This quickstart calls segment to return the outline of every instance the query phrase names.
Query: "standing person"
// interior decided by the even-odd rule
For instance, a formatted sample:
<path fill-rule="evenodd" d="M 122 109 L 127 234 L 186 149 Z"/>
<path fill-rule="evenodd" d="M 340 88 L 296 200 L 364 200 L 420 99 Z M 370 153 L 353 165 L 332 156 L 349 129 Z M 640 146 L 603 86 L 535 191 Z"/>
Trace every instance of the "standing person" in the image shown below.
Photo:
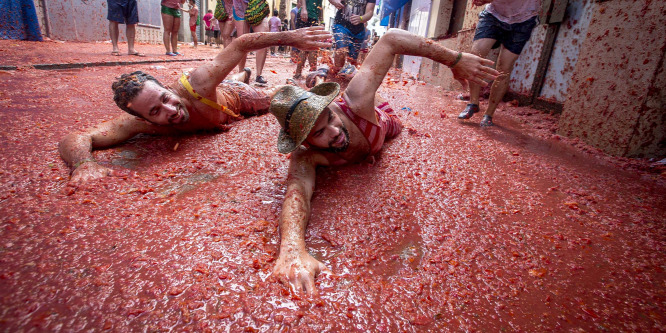
<path fill-rule="evenodd" d="M 181 8 L 185 1 L 186 0 L 161 0 L 161 15 L 164 28 L 163 39 L 166 51 L 166 55 L 173 56 L 182 55 L 177 51 L 178 33 L 182 14 L 181 13 Z"/>
<path fill-rule="evenodd" d="M 402 124 L 389 105 L 376 94 L 393 62 L 395 55 L 402 54 L 426 57 L 450 67 L 455 78 L 485 84 L 484 80 L 496 78 L 498 72 L 487 66 L 493 62 L 474 55 L 450 50 L 441 45 L 403 30 L 391 29 L 377 43 L 342 95 L 338 97 L 340 87 L 338 83 L 330 82 L 317 85 L 309 91 L 293 86 L 286 86 L 279 89 L 272 98 L 269 111 L 276 117 L 281 127 L 277 144 L 278 151 L 284 154 L 291 153 L 287 179 L 287 187 L 279 219 L 280 239 L 280 251 L 273 270 L 274 274 L 297 292 L 313 293 L 315 288 L 314 280 L 320 272 L 327 270 L 326 266 L 307 252 L 305 240 L 305 232 L 311 212 L 311 201 L 313 197 L 317 166 L 337 166 L 350 163 L 358 163 L 379 152 L 385 141 L 401 133 Z"/>
<path fill-rule="evenodd" d="M 289 27 L 290 30 L 294 30 L 296 29 L 295 25 L 297 20 L 298 12 L 298 7 L 294 7 L 290 12 L 290 16 Z M 292 47 L 290 54 L 291 59 L 290 61 L 294 63 L 298 63 L 299 51 L 297 48 Z"/>
<path fill-rule="evenodd" d="M 218 20 L 214 17 L 211 20 L 211 25 L 213 33 L 213 41 L 215 42 L 216 46 L 216 48 L 219 48 L 220 42 L 219 43 L 220 35 L 220 28 Z"/>
<path fill-rule="evenodd" d="M 213 38 L 212 22 L 211 22 L 214 16 L 213 15 L 213 11 L 209 9 L 203 18 L 205 25 L 205 45 L 209 45 L 212 46 L 211 42 L 212 36 Z"/>
<path fill-rule="evenodd" d="M 217 0 L 214 16 L 218 21 L 220 26 L 222 42 L 225 48 L 231 43 L 232 39 L 232 33 L 234 29 L 234 22 L 232 19 L 231 14 L 233 10 L 233 0 Z"/>
<path fill-rule="evenodd" d="M 253 32 L 269 32 L 268 22 L 268 18 L 270 11 L 268 4 L 265 0 L 233 0 L 233 17 L 238 37 L 250 32 L 251 27 Z M 261 49 L 256 51 L 256 73 L 255 84 L 264 86 L 268 83 L 262 75 L 263 69 L 266 59 L 268 49 Z M 239 71 L 243 71 L 246 60 L 246 56 L 239 64 Z"/>
<path fill-rule="evenodd" d="M 356 68 L 345 68 L 345 60 L 349 59 L 351 66 L 355 66 L 357 61 L 362 42 L 365 38 L 366 31 L 365 24 L 373 17 L 376 0 L 361 0 L 347 1 L 343 4 L 340 0 L 328 0 L 332 5 L 338 9 L 334 21 L 332 30 L 335 40 L 335 45 L 336 49 L 334 57 L 334 65 L 328 74 L 335 75 L 342 71 L 349 74 L 354 72 Z"/>
<path fill-rule="evenodd" d="M 112 42 L 112 55 L 120 56 L 120 53 L 118 45 L 119 33 L 119 24 L 126 24 L 126 34 L 128 45 L 128 54 L 142 57 L 146 55 L 134 50 L 135 33 L 138 20 L 137 0 L 107 0 L 108 10 L 107 18 L 109 21 L 109 32 Z"/>
<path fill-rule="evenodd" d="M 322 0 L 298 0 L 298 12 L 296 22 L 296 28 L 301 28 L 305 27 L 316 26 L 320 24 L 320 20 L 322 4 Z M 315 71 L 317 68 L 317 51 L 301 51 L 298 57 L 297 64 L 293 78 L 298 79 L 302 78 L 302 72 L 306 59 L 307 59 L 309 63 L 310 71 Z"/>
<path fill-rule="evenodd" d="M 500 47 L 496 68 L 501 74 L 492 84 L 490 91 L 488 106 L 479 126 L 494 126 L 492 118 L 497 107 L 507 90 L 510 76 L 514 64 L 531 35 L 532 30 L 538 23 L 538 15 L 540 7 L 540 0 L 474 0 L 473 4 L 477 6 L 487 4 L 485 8 L 479 15 L 479 20 L 476 29 L 471 53 L 485 58 L 491 49 Z M 462 119 L 469 119 L 476 113 L 480 111 L 479 104 L 480 86 L 471 82 L 470 87 L 470 102 L 457 118 Z"/>
<path fill-rule="evenodd" d="M 277 10 L 273 10 L 273 15 L 269 20 L 268 25 L 269 23 L 269 31 L 272 32 L 277 32 L 281 31 L 281 22 L 278 16 L 278 12 Z M 276 56 L 275 48 L 277 48 L 275 46 L 271 46 L 270 51 L 271 49 L 271 56 Z"/>
<path fill-rule="evenodd" d="M 189 0 L 188 5 L 189 3 L 189 9 L 183 9 L 183 11 L 189 13 L 189 22 L 191 34 L 193 41 L 194 48 L 197 48 L 198 42 L 196 33 L 196 29 L 200 24 L 199 9 L 196 4 L 196 0 Z"/>
<path fill-rule="evenodd" d="M 284 45 L 282 45 L 278 47 L 278 52 L 286 53 L 290 53 L 291 51 L 291 47 Z M 285 17 L 282 22 L 281 31 L 289 31 L 289 23 L 287 19 Z"/>

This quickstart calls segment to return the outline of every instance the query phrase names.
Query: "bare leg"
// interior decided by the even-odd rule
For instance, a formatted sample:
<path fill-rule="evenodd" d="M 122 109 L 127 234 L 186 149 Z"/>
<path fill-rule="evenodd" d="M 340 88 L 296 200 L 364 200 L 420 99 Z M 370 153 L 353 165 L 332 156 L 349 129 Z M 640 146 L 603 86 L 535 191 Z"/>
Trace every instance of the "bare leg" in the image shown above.
<path fill-rule="evenodd" d="M 334 65 L 331 69 L 330 75 L 334 75 L 338 73 L 337 72 L 344 67 L 346 58 L 347 56 L 348 50 L 347 46 L 343 48 L 337 49 L 335 50 L 334 61 Z"/>
<path fill-rule="evenodd" d="M 181 19 L 179 18 L 174 18 L 171 33 L 171 47 L 174 53 L 178 52 L 177 51 L 178 33 L 178 31 L 180 27 L 180 23 Z"/>
<path fill-rule="evenodd" d="M 477 40 L 473 42 L 471 53 L 481 57 L 485 58 L 490 51 L 493 45 L 497 41 L 494 39 L 487 38 L 483 38 Z M 470 96 L 470 104 L 474 104 L 479 105 L 480 86 L 477 84 L 469 82 Z"/>
<path fill-rule="evenodd" d="M 117 53 L 119 52 L 118 43 L 119 33 L 118 22 L 113 21 L 109 21 L 109 33 L 111 38 L 112 44 L 112 51 L 113 53 Z"/>
<path fill-rule="evenodd" d="M 302 77 L 302 71 L 307 57 L 309 53 L 312 53 L 309 51 L 303 51 L 303 50 L 299 53 L 294 76 L 292 76 L 296 79 Z"/>
<path fill-rule="evenodd" d="M 315 71 L 317 68 L 317 51 L 311 51 L 309 52 L 308 53 L 308 59 L 310 71 Z"/>
<path fill-rule="evenodd" d="M 196 49 L 198 45 L 198 41 L 196 33 L 196 29 L 195 31 L 191 31 L 191 34 L 193 41 L 194 48 Z"/>
<path fill-rule="evenodd" d="M 130 24 L 126 25 L 126 35 L 128 42 L 128 54 L 133 54 L 137 52 L 134 48 L 135 36 L 136 30 L 136 26 L 135 24 L 129 25 Z"/>
<path fill-rule="evenodd" d="M 499 77 L 495 79 L 493 85 L 491 86 L 488 107 L 486 110 L 485 114 L 492 117 L 499 103 L 502 99 L 507 90 L 510 76 L 513 66 L 519 55 L 509 51 L 502 46 L 500 52 L 496 65 L 496 69 L 501 73 Z"/>
<path fill-rule="evenodd" d="M 256 75 L 259 76 L 262 74 L 266 59 L 268 50 L 267 48 L 263 48 L 255 51 L 257 56 L 256 59 Z M 262 22 L 258 25 L 253 27 L 254 32 L 269 32 L 268 17 L 265 17 Z"/>
<path fill-rule="evenodd" d="M 250 79 L 247 75 L 251 75 L 245 71 L 243 71 L 241 72 L 229 75 L 227 78 L 227 79 L 241 82 L 246 82 Z"/>
<path fill-rule="evenodd" d="M 248 32 L 249 32 L 249 25 L 244 20 L 242 21 L 235 21 L 234 19 L 234 25 L 236 29 L 237 33 L 237 37 L 239 37 Z M 245 55 L 242 60 L 238 63 L 239 72 L 242 72 L 245 66 L 247 58 L 247 55 Z"/>
<path fill-rule="evenodd" d="M 231 43 L 232 39 L 231 34 L 234 28 L 234 26 L 233 19 L 228 19 L 228 20 L 224 22 L 221 31 L 222 36 L 223 44 L 225 48 Z"/>
<path fill-rule="evenodd" d="M 166 54 L 171 52 L 171 30 L 172 32 L 173 21 L 174 17 L 170 15 L 162 13 L 161 15 L 164 28 L 163 37 L 163 42 L 166 50 Z"/>

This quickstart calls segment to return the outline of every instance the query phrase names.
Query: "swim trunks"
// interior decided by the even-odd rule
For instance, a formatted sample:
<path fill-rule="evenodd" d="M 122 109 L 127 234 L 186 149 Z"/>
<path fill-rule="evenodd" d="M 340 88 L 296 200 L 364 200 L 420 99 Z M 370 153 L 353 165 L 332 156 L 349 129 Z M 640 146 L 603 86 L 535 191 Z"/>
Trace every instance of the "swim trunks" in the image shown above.
<path fill-rule="evenodd" d="M 161 13 L 166 14 L 172 16 L 176 18 L 180 18 L 182 16 L 181 12 L 177 9 L 172 8 L 162 5 L 161 8 Z"/>
<path fill-rule="evenodd" d="M 488 38 L 496 40 L 492 48 L 496 48 L 502 45 L 509 51 L 515 54 L 520 54 L 522 50 L 531 37 L 532 31 L 538 23 L 538 16 L 533 16 L 525 21 L 511 24 L 503 22 L 486 10 L 482 10 L 479 14 L 479 19 L 473 40 Z"/>
<path fill-rule="evenodd" d="M 108 10 L 107 20 L 111 21 L 118 22 L 118 23 L 130 25 L 137 24 L 139 20 L 138 15 L 137 4 L 137 0 L 107 0 Z"/>
<path fill-rule="evenodd" d="M 332 28 L 333 35 L 335 40 L 335 47 L 339 49 L 347 47 L 348 49 L 348 57 L 352 59 L 357 59 L 359 54 L 360 49 L 364 39 L 366 38 L 366 31 L 364 30 L 354 35 L 348 28 L 343 25 L 339 24 L 334 24 Z"/>

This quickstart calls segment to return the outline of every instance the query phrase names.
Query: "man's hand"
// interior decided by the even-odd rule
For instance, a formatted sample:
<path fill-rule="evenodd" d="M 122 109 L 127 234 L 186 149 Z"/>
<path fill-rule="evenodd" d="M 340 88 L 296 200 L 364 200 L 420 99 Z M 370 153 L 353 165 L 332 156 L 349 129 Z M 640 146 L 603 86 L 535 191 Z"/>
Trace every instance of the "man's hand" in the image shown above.
<path fill-rule="evenodd" d="M 467 84 L 467 80 L 486 87 L 489 84 L 484 80 L 493 80 L 497 78 L 500 73 L 494 69 L 487 66 L 492 66 L 495 62 L 467 53 L 462 53 L 462 58 L 451 68 L 454 78 L 460 82 L 465 87 Z"/>
<path fill-rule="evenodd" d="M 300 19 L 304 22 L 307 22 L 308 20 L 308 12 L 305 6 L 304 5 L 301 9 Z"/>
<path fill-rule="evenodd" d="M 329 0 L 329 1 L 332 5 L 338 9 L 343 9 L 344 7 L 344 6 L 340 0 Z"/>
<path fill-rule="evenodd" d="M 73 184 L 80 184 L 96 179 L 102 178 L 109 175 L 111 173 L 111 169 L 102 166 L 92 161 L 82 164 L 72 172 L 70 183 Z"/>
<path fill-rule="evenodd" d="M 351 15 L 350 20 L 350 22 L 354 25 L 358 25 L 362 23 L 364 23 L 363 22 L 360 15 Z"/>
<path fill-rule="evenodd" d="M 305 292 L 308 296 L 316 293 L 314 280 L 321 272 L 328 271 L 328 268 L 309 254 L 305 249 L 297 250 L 293 248 L 289 250 L 281 250 L 280 255 L 276 262 L 273 272 L 279 280 L 284 283 L 288 283 L 292 291 L 298 294 Z"/>
<path fill-rule="evenodd" d="M 293 46 L 303 50 L 316 50 L 320 48 L 327 48 L 331 46 L 331 42 L 332 36 L 330 32 L 324 30 L 324 27 L 320 26 L 315 26 L 311 27 L 303 28 L 292 31 L 297 36 L 294 36 L 294 42 Z"/>
<path fill-rule="evenodd" d="M 490 3 L 494 0 L 473 0 L 473 5 L 478 6 L 482 6 L 486 4 Z"/>

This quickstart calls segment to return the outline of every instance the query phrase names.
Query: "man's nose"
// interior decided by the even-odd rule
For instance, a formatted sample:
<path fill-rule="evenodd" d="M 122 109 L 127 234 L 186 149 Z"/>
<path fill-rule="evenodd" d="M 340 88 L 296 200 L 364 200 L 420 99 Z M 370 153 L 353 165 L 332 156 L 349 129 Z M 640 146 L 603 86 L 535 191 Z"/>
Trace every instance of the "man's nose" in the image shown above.
<path fill-rule="evenodd" d="M 177 107 L 174 105 L 165 105 L 164 107 L 167 115 L 168 115 L 169 118 L 173 118 L 177 116 L 178 112 Z"/>
<path fill-rule="evenodd" d="M 333 137 L 337 137 L 339 135 L 340 131 L 340 129 L 339 128 L 335 126 L 329 125 L 328 128 L 329 132 L 332 138 Z"/>

